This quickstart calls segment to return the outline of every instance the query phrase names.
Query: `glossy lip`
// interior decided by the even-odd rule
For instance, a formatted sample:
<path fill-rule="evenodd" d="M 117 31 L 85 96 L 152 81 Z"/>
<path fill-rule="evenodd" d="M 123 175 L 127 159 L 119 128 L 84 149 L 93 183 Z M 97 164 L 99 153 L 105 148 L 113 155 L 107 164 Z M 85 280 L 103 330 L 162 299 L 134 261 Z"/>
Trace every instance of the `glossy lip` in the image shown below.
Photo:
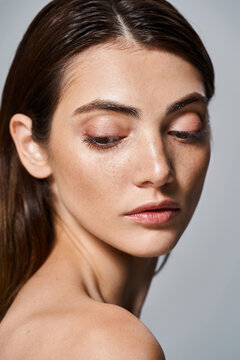
<path fill-rule="evenodd" d="M 160 225 L 168 223 L 172 219 L 176 217 L 180 211 L 180 208 L 178 204 L 170 200 L 166 200 L 161 202 L 151 202 L 140 206 L 134 209 L 125 215 L 128 218 L 138 223 L 149 225 Z M 151 210 L 155 210 L 154 212 Z"/>
<path fill-rule="evenodd" d="M 170 200 L 165 200 L 161 202 L 150 202 L 142 205 L 134 209 L 125 215 L 129 215 L 141 213 L 147 211 L 159 209 L 157 210 L 180 210 L 180 206 L 177 203 Z"/>

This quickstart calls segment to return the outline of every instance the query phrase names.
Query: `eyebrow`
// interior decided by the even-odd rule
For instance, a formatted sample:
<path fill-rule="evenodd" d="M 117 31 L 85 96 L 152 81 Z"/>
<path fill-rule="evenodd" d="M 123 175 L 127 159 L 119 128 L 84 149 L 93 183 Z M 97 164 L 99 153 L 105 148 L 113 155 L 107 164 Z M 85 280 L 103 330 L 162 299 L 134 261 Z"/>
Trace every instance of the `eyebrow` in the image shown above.
<path fill-rule="evenodd" d="M 198 102 L 202 103 L 207 106 L 208 105 L 208 101 L 207 97 L 199 93 L 195 92 L 195 93 L 190 94 L 179 100 L 173 104 L 172 104 L 167 108 L 166 115 L 169 115 L 174 113 L 180 110 L 186 106 L 193 103 Z"/>
<path fill-rule="evenodd" d="M 118 102 L 107 100 L 96 99 L 87 104 L 81 106 L 76 109 L 73 114 L 74 116 L 80 114 L 89 112 L 99 110 L 111 111 L 129 116 L 136 118 L 140 118 L 141 116 L 141 110 L 138 109 L 133 107 L 122 104 Z"/>
<path fill-rule="evenodd" d="M 131 117 L 140 119 L 142 113 L 140 109 L 116 102 L 115 101 L 107 100 L 96 99 L 87 104 L 83 105 L 79 107 L 73 112 L 73 116 L 80 114 L 98 110 L 102 110 L 114 112 L 126 115 Z M 168 106 L 166 111 L 166 115 L 172 114 L 180 110 L 186 106 L 192 103 L 199 102 L 203 103 L 206 105 L 208 104 L 208 100 L 206 96 L 196 92 L 195 92 L 188 95 L 174 103 Z"/>

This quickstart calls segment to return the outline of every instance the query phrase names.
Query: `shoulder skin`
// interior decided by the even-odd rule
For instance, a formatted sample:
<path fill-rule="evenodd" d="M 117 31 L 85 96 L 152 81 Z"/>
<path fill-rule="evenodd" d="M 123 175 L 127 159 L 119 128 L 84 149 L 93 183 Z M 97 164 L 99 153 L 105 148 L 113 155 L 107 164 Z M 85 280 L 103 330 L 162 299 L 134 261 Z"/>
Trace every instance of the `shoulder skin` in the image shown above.
<path fill-rule="evenodd" d="M 110 305 L 102 304 L 101 309 L 97 310 L 96 316 L 95 325 L 89 326 L 84 336 L 79 343 L 77 341 L 72 349 L 72 354 L 68 359 L 75 360 L 85 358 L 84 355 L 89 360 L 121 360 L 125 359 L 129 360 L 133 359 L 144 360 L 165 360 L 165 356 L 161 347 L 155 338 L 142 322 L 133 315 L 124 309 L 115 305 Z"/>
<path fill-rule="evenodd" d="M 1 360 L 40 360 L 44 359 L 53 360 L 121 360 L 165 360 L 164 354 L 161 347 L 155 338 L 140 320 L 126 310 L 118 306 L 93 302 L 88 303 L 87 307 L 80 311 L 54 312 L 36 315 L 27 320 L 7 337 L 7 341 L 0 351 Z"/>

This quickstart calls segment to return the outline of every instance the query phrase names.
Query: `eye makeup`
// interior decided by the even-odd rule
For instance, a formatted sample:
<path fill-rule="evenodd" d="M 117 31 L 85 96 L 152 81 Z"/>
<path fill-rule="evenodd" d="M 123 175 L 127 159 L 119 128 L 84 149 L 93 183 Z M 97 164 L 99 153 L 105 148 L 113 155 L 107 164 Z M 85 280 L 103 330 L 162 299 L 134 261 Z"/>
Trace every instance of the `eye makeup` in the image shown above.
<path fill-rule="evenodd" d="M 99 118 L 97 117 L 88 123 L 86 127 L 85 127 L 83 143 L 87 143 L 88 147 L 97 150 L 109 150 L 117 147 L 121 143 L 123 139 L 128 137 L 130 130 L 129 126 L 124 126 L 121 122 L 121 126 L 119 126 L 119 120 L 108 118 L 110 117 Z M 167 135 L 182 143 L 191 144 L 199 142 L 206 138 L 209 133 L 209 129 L 204 116 L 205 111 L 188 110 L 184 109 L 185 110 L 175 114 L 172 119 L 168 119 L 168 123 L 164 132 Z"/>
<path fill-rule="evenodd" d="M 176 118 L 171 123 L 170 127 L 171 131 L 180 131 L 185 132 L 183 131 L 190 132 L 199 132 L 203 127 L 203 123 L 199 115 L 193 112 L 187 112 L 189 113 L 185 113 L 181 114 Z"/>
<path fill-rule="evenodd" d="M 83 143 L 85 143 L 91 148 L 95 148 L 99 150 L 105 150 L 116 146 L 124 137 L 111 136 L 109 137 L 105 136 L 103 137 L 95 137 L 87 136 L 83 141 Z"/>
<path fill-rule="evenodd" d="M 177 141 L 185 143 L 196 143 L 201 141 L 205 139 L 209 134 L 209 132 L 205 130 L 201 130 L 199 131 L 194 132 L 186 131 L 169 131 L 168 135 L 169 135 L 175 138 Z"/>

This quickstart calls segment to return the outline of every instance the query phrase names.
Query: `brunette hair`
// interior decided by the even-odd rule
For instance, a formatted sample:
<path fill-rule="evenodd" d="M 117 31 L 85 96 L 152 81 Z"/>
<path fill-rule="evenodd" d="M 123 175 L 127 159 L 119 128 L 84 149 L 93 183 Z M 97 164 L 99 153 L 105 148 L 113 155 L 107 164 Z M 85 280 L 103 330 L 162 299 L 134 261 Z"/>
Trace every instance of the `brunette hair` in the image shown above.
<path fill-rule="evenodd" d="M 85 49 L 98 44 L 112 42 L 129 37 L 141 46 L 166 50 L 182 57 L 198 69 L 205 87 L 206 95 L 209 101 L 214 93 L 214 73 L 212 63 L 206 50 L 198 35 L 187 21 L 171 4 L 164 0 L 54 0 L 47 5 L 36 17 L 30 25 L 19 46 L 9 72 L 3 92 L 0 113 L 0 278 L 0 318 L 1 320 L 23 285 L 44 262 L 52 249 L 54 237 L 53 205 L 47 179 L 36 179 L 27 172 L 21 163 L 9 131 L 9 121 L 14 114 L 22 113 L 32 118 L 32 132 L 34 140 L 43 144 L 47 143 L 51 127 L 51 120 L 60 98 L 63 74 L 70 60 Z"/>

